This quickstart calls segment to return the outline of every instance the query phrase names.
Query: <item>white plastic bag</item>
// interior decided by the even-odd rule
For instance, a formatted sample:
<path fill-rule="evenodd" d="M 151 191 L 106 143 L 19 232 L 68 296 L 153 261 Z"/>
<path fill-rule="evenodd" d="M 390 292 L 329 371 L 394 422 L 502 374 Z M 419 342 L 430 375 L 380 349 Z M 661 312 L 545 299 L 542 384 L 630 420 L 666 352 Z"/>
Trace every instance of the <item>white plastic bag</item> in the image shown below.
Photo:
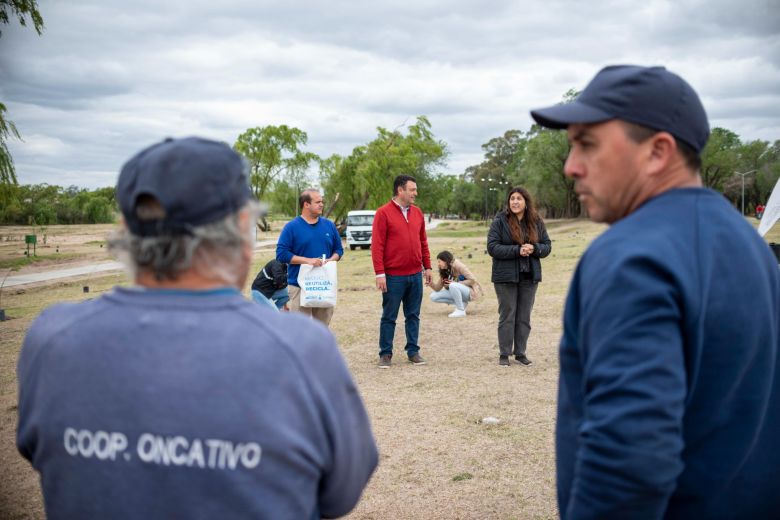
<path fill-rule="evenodd" d="M 337 302 L 337 263 L 334 261 L 329 261 L 320 267 L 316 267 L 306 264 L 301 265 L 297 280 L 301 290 L 300 295 L 300 307 L 309 307 L 326 308 L 335 307 Z"/>

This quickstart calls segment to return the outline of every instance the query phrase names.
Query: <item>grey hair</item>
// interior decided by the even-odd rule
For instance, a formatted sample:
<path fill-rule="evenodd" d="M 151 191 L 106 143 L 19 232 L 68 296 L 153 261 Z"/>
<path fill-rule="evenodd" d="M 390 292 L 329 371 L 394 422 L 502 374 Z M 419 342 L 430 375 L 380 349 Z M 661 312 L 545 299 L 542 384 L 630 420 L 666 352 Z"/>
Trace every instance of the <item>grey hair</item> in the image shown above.
<path fill-rule="evenodd" d="M 216 222 L 193 228 L 190 235 L 162 236 L 145 237 L 134 235 L 125 227 L 109 235 L 108 248 L 127 268 L 132 278 L 136 277 L 139 272 L 151 272 L 157 280 L 176 280 L 185 270 L 194 269 L 203 276 L 219 279 L 228 285 L 238 285 L 244 245 L 252 245 L 254 240 L 254 223 L 262 210 L 256 201 L 250 201 L 239 210 Z M 239 223 L 240 214 L 250 213 L 249 225 L 243 231 Z"/>

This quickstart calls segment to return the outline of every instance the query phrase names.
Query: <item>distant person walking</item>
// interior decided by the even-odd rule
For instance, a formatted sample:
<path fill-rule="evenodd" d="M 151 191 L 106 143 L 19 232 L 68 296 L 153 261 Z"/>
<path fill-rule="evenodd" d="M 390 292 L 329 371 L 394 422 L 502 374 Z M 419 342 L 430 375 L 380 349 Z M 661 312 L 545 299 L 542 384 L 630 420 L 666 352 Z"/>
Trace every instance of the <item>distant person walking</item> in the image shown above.
<path fill-rule="evenodd" d="M 306 189 L 300 194 L 299 203 L 301 215 L 288 222 L 282 230 L 276 249 L 276 259 L 280 262 L 288 265 L 288 285 L 290 309 L 308 315 L 329 326 L 335 308 L 315 308 L 300 306 L 300 287 L 298 283 L 298 276 L 302 263 L 318 267 L 329 261 L 338 261 L 344 254 L 340 236 L 334 223 L 322 216 L 324 204 L 322 195 L 316 189 Z"/>
<path fill-rule="evenodd" d="M 437 260 L 439 271 L 439 277 L 431 282 L 431 286 L 434 291 L 430 296 L 431 300 L 436 303 L 452 304 L 456 309 L 448 316 L 452 318 L 465 317 L 468 304 L 482 295 L 482 288 L 474 275 L 462 261 L 455 259 L 451 252 L 444 250 L 437 255 Z"/>
<path fill-rule="evenodd" d="M 398 311 L 403 302 L 406 338 L 405 350 L 409 361 L 415 365 L 423 365 L 427 362 L 419 353 L 419 319 L 423 290 L 423 277 L 427 286 L 431 284 L 431 265 L 423 212 L 413 204 L 417 196 L 416 180 L 412 176 L 400 175 L 394 179 L 392 200 L 377 210 L 373 223 L 371 255 L 376 277 L 376 288 L 382 292 L 382 316 L 380 322 L 379 349 L 379 368 L 390 369 L 393 353 L 393 342 Z"/>
<path fill-rule="evenodd" d="M 487 240 L 488 252 L 493 260 L 491 277 L 499 303 L 498 341 L 500 354 L 499 365 L 509 366 L 509 356 L 514 355 L 516 362 L 529 367 L 532 363 L 526 355 L 527 344 L 531 329 L 531 316 L 538 284 L 542 279 L 541 258 L 547 257 L 551 251 L 551 243 L 543 221 L 536 211 L 530 194 L 524 187 L 514 187 L 507 196 L 506 210 L 496 216 L 489 230 Z"/>

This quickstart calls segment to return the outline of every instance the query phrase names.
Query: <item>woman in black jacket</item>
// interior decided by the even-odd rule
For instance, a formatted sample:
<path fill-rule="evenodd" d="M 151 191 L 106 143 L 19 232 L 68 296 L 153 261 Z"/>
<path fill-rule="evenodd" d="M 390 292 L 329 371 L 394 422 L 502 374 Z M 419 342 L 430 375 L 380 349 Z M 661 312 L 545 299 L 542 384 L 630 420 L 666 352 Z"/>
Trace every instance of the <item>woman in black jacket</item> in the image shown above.
<path fill-rule="evenodd" d="M 493 259 L 491 277 L 499 303 L 498 337 L 500 353 L 499 364 L 503 366 L 509 366 L 509 356 L 513 353 L 518 363 L 527 366 L 532 364 L 526 356 L 527 341 L 531 330 L 530 319 L 538 283 L 542 280 L 540 259 L 550 255 L 551 245 L 544 223 L 535 210 L 531 196 L 525 188 L 516 187 L 509 192 L 505 211 L 496 216 L 490 228 L 487 241 L 488 252 Z"/>

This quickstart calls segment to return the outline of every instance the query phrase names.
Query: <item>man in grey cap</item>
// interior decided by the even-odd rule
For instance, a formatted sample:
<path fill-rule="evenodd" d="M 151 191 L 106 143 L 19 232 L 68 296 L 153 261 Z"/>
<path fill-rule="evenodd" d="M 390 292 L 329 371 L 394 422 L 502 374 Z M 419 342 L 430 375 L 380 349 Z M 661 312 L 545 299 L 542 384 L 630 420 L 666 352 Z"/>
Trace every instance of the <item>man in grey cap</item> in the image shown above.
<path fill-rule="evenodd" d="M 313 518 L 342 516 L 353 508 L 377 463 L 377 450 L 359 393 L 328 329 L 305 318 L 258 306 L 240 296 L 250 268 L 257 203 L 251 200 L 243 159 L 223 143 L 194 138 L 163 141 L 140 152 L 123 166 L 116 189 L 125 225 L 109 242 L 127 264 L 137 285 L 117 288 L 100 298 L 76 304 L 58 304 L 44 311 L 34 322 L 25 340 L 18 365 L 19 395 L 18 449 L 40 473 L 48 518 Z"/>
<path fill-rule="evenodd" d="M 601 70 L 575 101 L 530 112 L 539 125 L 567 130 L 571 148 L 564 169 L 592 220 L 612 224 L 583 254 L 572 281 L 566 303 L 560 351 L 561 368 L 556 439 L 559 508 L 562 518 L 771 518 L 780 512 L 780 449 L 780 275 L 769 247 L 719 193 L 703 188 L 699 174 L 700 155 L 710 133 L 707 117 L 696 92 L 683 79 L 661 67 L 614 66 Z"/>

